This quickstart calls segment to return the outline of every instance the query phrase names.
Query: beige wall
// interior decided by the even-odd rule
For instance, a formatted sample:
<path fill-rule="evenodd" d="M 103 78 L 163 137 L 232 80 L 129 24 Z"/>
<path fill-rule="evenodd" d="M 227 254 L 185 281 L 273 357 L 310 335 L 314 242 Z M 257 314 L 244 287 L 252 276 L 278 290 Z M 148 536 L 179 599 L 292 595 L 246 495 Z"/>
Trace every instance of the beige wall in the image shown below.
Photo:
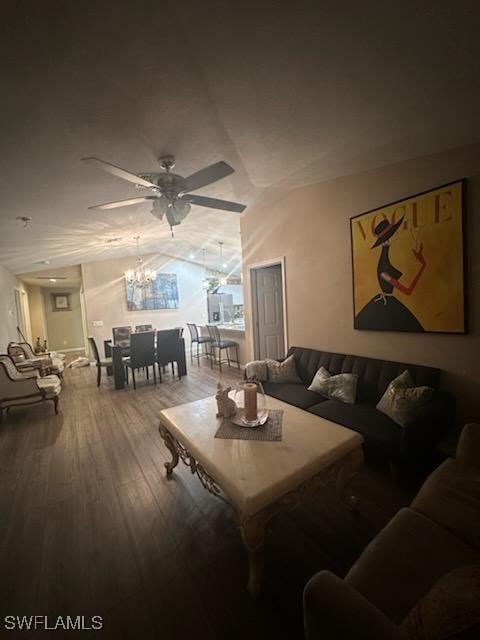
<path fill-rule="evenodd" d="M 188 344 L 187 322 L 205 323 L 207 319 L 206 293 L 202 289 L 204 274 L 203 268 L 191 263 L 159 255 L 143 256 L 144 265 L 162 272 L 176 274 L 179 294 L 179 308 L 153 311 L 127 311 L 124 272 L 135 265 L 135 258 L 128 257 L 82 264 L 82 274 L 88 334 L 94 336 L 101 353 L 103 349 L 103 340 L 112 338 L 112 327 L 126 325 L 133 327 L 137 324 L 152 324 L 155 329 L 171 328 L 184 325 L 186 340 Z M 93 326 L 96 321 L 102 321 L 104 326 Z"/>
<path fill-rule="evenodd" d="M 48 288 L 43 289 L 43 294 L 45 313 L 45 317 L 48 339 L 48 347 L 53 350 L 63 350 L 76 349 L 83 350 L 84 346 L 84 335 L 82 321 L 80 302 L 80 293 L 79 289 L 65 287 L 56 289 Z M 66 311 L 54 311 L 53 304 L 52 294 L 61 294 L 64 293 L 70 293 L 70 310 Z"/>
<path fill-rule="evenodd" d="M 285 193 L 280 190 L 266 202 L 246 210 L 241 219 L 242 247 L 243 251 L 248 355 L 252 356 L 252 334 L 250 324 L 250 289 L 248 279 L 248 265 L 285 256 L 288 335 L 288 344 L 435 366 L 444 370 L 443 386 L 453 391 L 459 400 L 459 420 L 480 420 L 480 288 L 478 281 L 480 270 L 480 144 L 311 186 Z M 352 277 L 349 219 L 355 215 L 463 177 L 467 177 L 467 244 L 469 291 L 469 335 L 417 334 L 357 331 L 353 329 Z"/>

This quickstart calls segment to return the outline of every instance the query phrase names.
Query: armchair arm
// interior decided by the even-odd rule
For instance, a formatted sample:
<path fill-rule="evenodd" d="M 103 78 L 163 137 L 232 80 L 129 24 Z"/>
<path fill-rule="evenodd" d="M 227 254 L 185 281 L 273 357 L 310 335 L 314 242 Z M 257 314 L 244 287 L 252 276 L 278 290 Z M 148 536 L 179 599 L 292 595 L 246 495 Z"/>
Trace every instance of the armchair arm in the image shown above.
<path fill-rule="evenodd" d="M 0 388 L 0 399 L 2 402 L 35 396 L 44 396 L 45 392 L 37 385 L 37 376 L 29 376 L 26 374 L 19 374 L 19 377 L 15 380 L 4 380 Z"/>
<path fill-rule="evenodd" d="M 453 423 L 455 415 L 456 405 L 456 398 L 452 394 L 442 391 L 436 391 L 431 401 L 427 403 L 410 423 L 403 428 L 400 457 L 404 460 L 414 459 L 421 459 L 429 455 L 437 443 L 442 437 L 446 431 Z"/>
<path fill-rule="evenodd" d="M 457 458 L 473 466 L 480 467 L 480 424 L 476 423 L 469 423 L 464 426 L 457 446 L 456 457 Z"/>
<path fill-rule="evenodd" d="M 401 640 L 405 638 L 398 627 L 363 596 L 338 577 L 327 571 L 321 571 L 311 578 L 304 589 L 304 620 L 306 640 Z"/>

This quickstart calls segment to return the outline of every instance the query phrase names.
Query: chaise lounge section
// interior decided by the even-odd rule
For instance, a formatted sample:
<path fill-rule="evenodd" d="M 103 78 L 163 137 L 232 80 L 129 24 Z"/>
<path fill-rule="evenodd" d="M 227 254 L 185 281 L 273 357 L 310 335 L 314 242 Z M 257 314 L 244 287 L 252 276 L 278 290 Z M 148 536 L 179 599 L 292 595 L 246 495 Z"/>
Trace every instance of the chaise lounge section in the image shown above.
<path fill-rule="evenodd" d="M 343 580 L 328 571 L 321 571 L 311 578 L 304 591 L 305 630 L 307 639 L 392 640 L 447 638 L 458 640 L 475 640 L 480 636 L 480 425 L 472 423 L 463 428 L 455 458 L 448 458 L 430 475 L 409 507 L 401 509 L 367 547 Z"/>
<path fill-rule="evenodd" d="M 428 470 L 435 446 L 453 423 L 456 403 L 454 396 L 439 389 L 440 369 L 418 365 L 329 352 L 294 346 L 288 350 L 287 357 L 293 355 L 297 372 L 302 384 L 264 382 L 264 393 L 361 433 L 365 439 L 364 450 L 367 463 L 388 463 L 406 479 Z M 431 387 L 434 391 L 433 396 L 410 423 L 402 427 L 376 408 L 389 383 L 405 371 L 409 371 L 416 385 Z M 353 405 L 331 399 L 308 390 L 316 373 L 322 366 L 332 375 L 343 373 L 353 373 L 358 375 L 356 400 Z"/>

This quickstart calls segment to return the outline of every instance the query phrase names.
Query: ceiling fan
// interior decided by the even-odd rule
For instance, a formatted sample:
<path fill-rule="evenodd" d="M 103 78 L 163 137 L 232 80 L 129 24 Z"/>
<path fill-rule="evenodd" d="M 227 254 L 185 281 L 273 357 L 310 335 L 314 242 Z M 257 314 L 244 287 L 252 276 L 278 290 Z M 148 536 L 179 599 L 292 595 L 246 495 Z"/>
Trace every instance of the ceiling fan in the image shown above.
<path fill-rule="evenodd" d="M 163 173 L 134 175 L 135 174 L 95 157 L 81 158 L 84 162 L 100 168 L 113 175 L 133 183 L 138 187 L 144 187 L 150 189 L 153 193 L 149 195 L 96 205 L 88 208 L 106 210 L 152 201 L 153 206 L 151 213 L 162 221 L 164 214 L 171 228 L 179 224 L 188 215 L 192 204 L 217 209 L 241 213 L 247 205 L 190 193 L 202 187 L 213 183 L 233 173 L 234 169 L 224 161 L 220 161 L 204 168 L 185 178 L 170 171 L 175 167 L 174 156 L 163 156 L 159 159 Z"/>

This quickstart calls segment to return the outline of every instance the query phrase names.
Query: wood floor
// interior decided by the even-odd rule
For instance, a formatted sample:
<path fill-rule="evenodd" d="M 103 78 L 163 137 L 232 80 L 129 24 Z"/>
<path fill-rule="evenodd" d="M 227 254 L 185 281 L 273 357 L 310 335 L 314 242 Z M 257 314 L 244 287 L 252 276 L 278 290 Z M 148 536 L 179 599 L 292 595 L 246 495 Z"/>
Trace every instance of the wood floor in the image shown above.
<path fill-rule="evenodd" d="M 168 372 L 157 386 L 140 379 L 136 390 L 114 391 L 111 380 L 105 378 L 97 390 L 95 368 L 67 370 L 58 417 L 49 403 L 12 410 L 0 427 L 0 637 L 46 638 L 46 631 L 15 633 L 4 631 L 4 616 L 47 615 L 51 621 L 62 615 L 102 616 L 103 630 L 82 632 L 82 638 L 183 640 L 188 639 L 301 638 L 301 590 L 306 579 L 315 571 L 325 567 L 343 573 L 374 534 L 409 498 L 383 478 L 366 471 L 358 475 L 355 491 L 361 501 L 361 514 L 357 518 L 327 489 L 323 498 L 301 511 L 279 515 L 273 522 L 267 545 L 266 593 L 255 602 L 246 594 L 247 564 L 236 520 L 229 505 L 207 493 L 182 464 L 177 467 L 172 480 L 166 481 L 163 464 L 169 458 L 158 433 L 158 410 L 214 394 L 218 375 L 206 362 L 191 366 L 187 376 L 178 382 Z M 237 370 L 224 372 L 224 381 L 240 379 Z M 73 632 L 56 631 L 47 637 L 72 637 Z"/>

